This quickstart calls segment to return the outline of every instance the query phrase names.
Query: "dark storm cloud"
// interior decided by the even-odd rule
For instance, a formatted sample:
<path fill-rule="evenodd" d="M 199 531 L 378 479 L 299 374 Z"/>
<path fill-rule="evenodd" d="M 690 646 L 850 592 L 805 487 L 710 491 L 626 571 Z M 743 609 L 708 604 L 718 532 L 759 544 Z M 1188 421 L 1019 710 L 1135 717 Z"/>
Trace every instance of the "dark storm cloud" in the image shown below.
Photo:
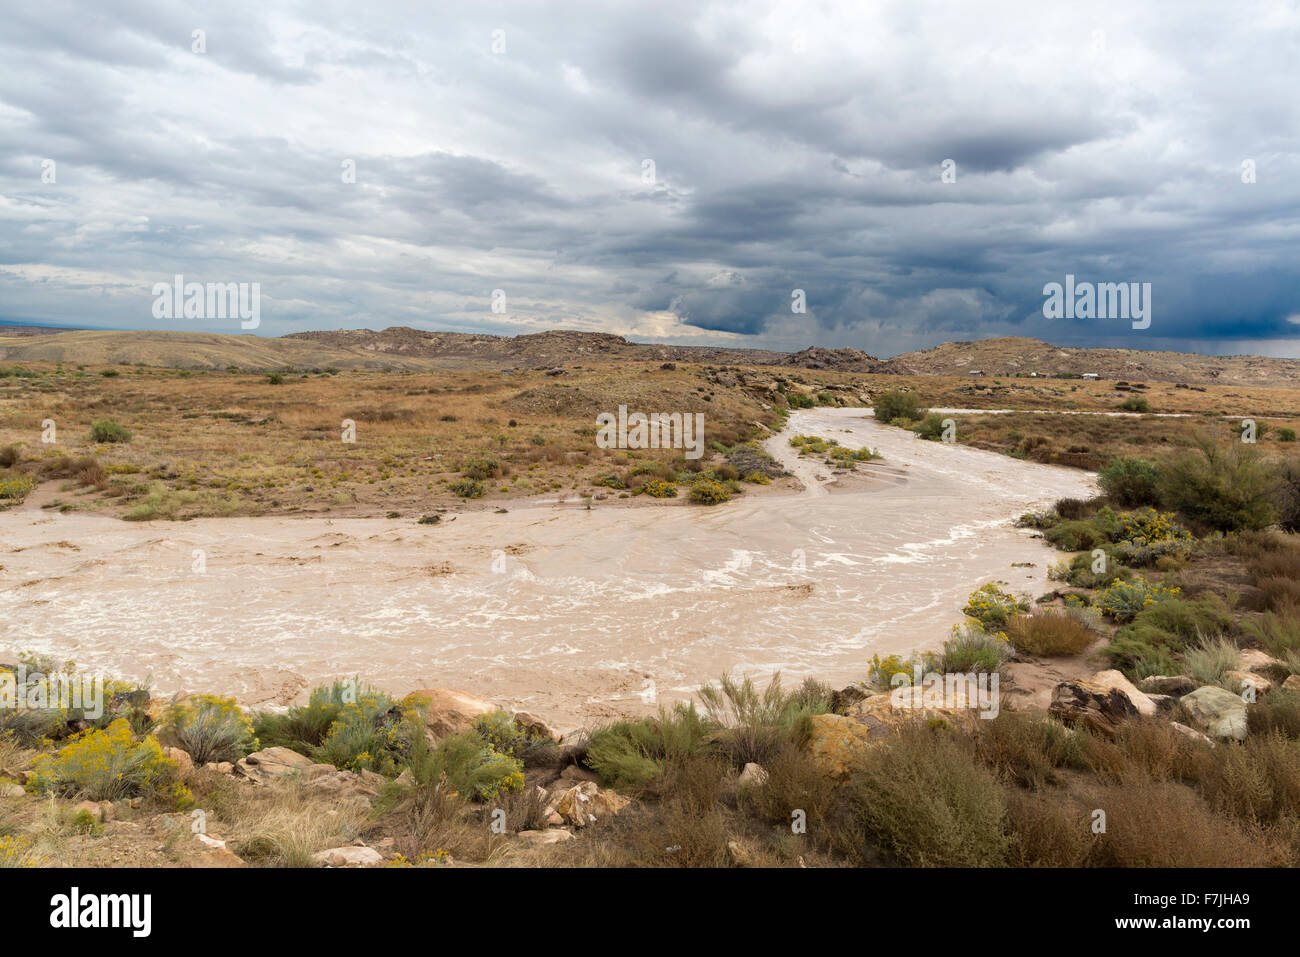
<path fill-rule="evenodd" d="M 1104 3 L 1080 11 L 1022 2 L 787 5 L 768 3 L 576 4 L 564 12 L 492 2 L 451 10 L 386 1 L 279 4 L 115 2 L 87 5 L 57 1 L 10 10 L 0 42 L 0 316 L 117 327 L 177 327 L 151 316 L 149 287 L 179 272 L 198 280 L 262 282 L 263 333 L 398 324 L 511 333 L 564 325 L 666 340 L 743 342 L 761 346 L 852 345 L 887 354 L 949 340 L 1018 333 L 1074 344 L 1293 352 L 1300 333 L 1300 284 L 1294 267 L 1300 217 L 1294 86 L 1300 12 L 1286 1 L 1256 3 L 1229 16 L 1212 3 Z M 1153 327 L 1042 318 L 1043 286 L 1068 274 L 1091 282 L 1152 282 Z M 490 311 L 493 289 L 507 293 L 507 313 Z M 204 30 L 206 53 L 192 52 L 192 31 Z M 791 312 L 793 290 L 806 296 L 807 313 Z M 56 181 L 41 181 L 44 162 L 56 163 Z"/>

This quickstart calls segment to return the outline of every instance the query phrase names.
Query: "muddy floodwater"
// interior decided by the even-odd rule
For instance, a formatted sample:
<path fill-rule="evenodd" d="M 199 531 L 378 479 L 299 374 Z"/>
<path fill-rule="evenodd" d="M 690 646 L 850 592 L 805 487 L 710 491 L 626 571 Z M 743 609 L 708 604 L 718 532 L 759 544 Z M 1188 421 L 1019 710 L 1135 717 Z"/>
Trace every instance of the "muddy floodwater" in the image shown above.
<path fill-rule="evenodd" d="M 836 684 L 859 679 L 870 656 L 940 646 L 973 587 L 990 580 L 1035 595 L 1045 590 L 1053 551 L 1010 523 L 1018 514 L 1065 497 L 1093 494 L 1092 474 L 919 439 L 909 432 L 876 424 L 863 409 L 816 409 L 792 413 L 787 431 L 766 445 L 805 484 L 802 493 L 741 497 L 716 508 L 653 504 L 632 508 L 545 505 L 459 513 L 435 527 L 404 520 L 262 517 L 135 523 L 94 515 L 19 508 L 0 514 L 0 661 L 26 649 L 72 659 L 82 668 L 151 679 L 156 690 L 233 693 L 249 705 L 303 701 L 308 686 L 353 673 L 394 694 L 434 686 L 459 687 L 544 716 L 563 729 L 615 715 L 646 712 L 726 670 L 764 676 L 779 668 L 789 683 L 809 674 Z M 787 441 L 792 434 L 815 434 L 884 453 L 849 482 L 836 483 L 827 465 L 797 458 Z M 197 549 L 206 569 L 194 571 Z"/>

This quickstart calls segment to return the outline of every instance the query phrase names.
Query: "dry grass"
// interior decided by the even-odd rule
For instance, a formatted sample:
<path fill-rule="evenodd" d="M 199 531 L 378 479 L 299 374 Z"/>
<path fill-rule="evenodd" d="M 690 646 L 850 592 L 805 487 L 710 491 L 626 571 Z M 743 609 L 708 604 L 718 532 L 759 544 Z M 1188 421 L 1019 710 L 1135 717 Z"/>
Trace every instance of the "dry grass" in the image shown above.
<path fill-rule="evenodd" d="M 1028 613 L 1016 616 L 1009 621 L 1007 629 L 1008 638 L 1018 651 L 1029 654 L 1045 656 L 1068 656 L 1081 654 L 1101 637 L 1090 629 L 1077 617 L 1061 610 L 1037 608 Z"/>
<path fill-rule="evenodd" d="M 156 369 L 132 369 L 115 378 L 65 370 L 33 379 L 0 379 L 0 448 L 13 447 L 14 467 L 41 478 L 67 477 L 91 492 L 71 501 L 76 508 L 104 508 L 118 515 L 147 503 L 139 518 L 282 512 L 382 515 L 392 511 L 426 512 L 431 500 L 448 504 L 459 501 L 450 489 L 469 460 L 493 457 L 503 466 L 488 482 L 480 507 L 541 495 L 618 495 L 596 485 L 600 477 L 640 462 L 665 462 L 681 456 L 680 450 L 604 450 L 595 446 L 595 414 L 625 404 L 632 410 L 704 412 L 706 442 L 730 445 L 763 433 L 751 423 L 778 421 L 750 391 L 712 385 L 698 366 L 664 370 L 649 364 L 608 363 L 576 369 L 559 381 L 537 371 L 457 370 L 423 373 L 284 374 L 283 385 L 270 385 L 263 376 L 217 372 L 185 374 Z M 131 442 L 97 446 L 89 437 L 90 422 L 109 416 L 134 432 Z M 58 425 L 58 445 L 40 444 L 41 423 L 51 417 Z M 355 442 L 344 442 L 344 419 L 355 423 Z"/>

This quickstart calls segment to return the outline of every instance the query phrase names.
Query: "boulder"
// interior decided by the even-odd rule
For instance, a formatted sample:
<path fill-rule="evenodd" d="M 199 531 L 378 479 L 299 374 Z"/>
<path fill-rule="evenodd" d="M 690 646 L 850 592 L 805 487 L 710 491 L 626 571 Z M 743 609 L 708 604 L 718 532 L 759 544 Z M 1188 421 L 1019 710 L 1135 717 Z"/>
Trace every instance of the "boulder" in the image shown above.
<path fill-rule="evenodd" d="M 318 852 L 312 855 L 314 861 L 323 866 L 349 868 L 374 866 L 383 863 L 383 856 L 373 848 L 362 846 L 344 846 Z"/>
<path fill-rule="evenodd" d="M 249 755 L 235 763 L 234 773 L 258 784 L 269 784 L 299 774 L 315 763 L 309 758 L 283 747 L 272 747 Z"/>
<path fill-rule="evenodd" d="M 1093 675 L 1091 682 L 1104 688 L 1119 690 L 1127 696 L 1141 715 L 1146 716 L 1154 716 L 1157 712 L 1157 706 L 1149 697 L 1130 682 L 1120 671 L 1112 669 L 1099 672 Z"/>
<path fill-rule="evenodd" d="M 1290 675 L 1282 684 L 1282 690 L 1291 692 L 1300 693 L 1300 675 Z"/>
<path fill-rule="evenodd" d="M 376 796 L 379 791 L 359 774 L 345 770 L 339 770 L 327 765 L 328 773 L 314 775 L 308 780 L 307 789 L 311 792 L 338 798 L 360 797 L 369 798 Z M 307 769 L 310 773 L 316 766 Z"/>
<path fill-rule="evenodd" d="M 519 730 L 529 737 L 538 738 L 559 742 L 560 738 L 558 734 L 539 718 L 528 712 L 522 711 L 514 713 L 514 721 Z"/>
<path fill-rule="evenodd" d="M 811 717 L 811 732 L 805 746 L 819 770 L 829 778 L 846 779 L 871 743 L 872 731 L 868 725 L 850 717 L 832 714 L 822 714 Z"/>
<path fill-rule="evenodd" d="M 470 693 L 451 689 L 437 688 L 413 692 L 410 697 L 421 699 L 421 704 L 428 702 L 425 714 L 426 727 L 434 741 L 470 730 L 477 717 L 498 710 L 493 703 Z"/>
<path fill-rule="evenodd" d="M 1215 747 L 1215 742 L 1204 734 L 1196 730 L 1178 722 L 1170 722 L 1171 728 L 1188 738 L 1202 744 L 1207 744 L 1211 747 Z"/>
<path fill-rule="evenodd" d="M 768 774 L 762 766 L 756 763 L 750 762 L 745 764 L 739 777 L 738 782 L 738 786 L 743 787 L 757 786 L 763 784 L 768 778 Z"/>
<path fill-rule="evenodd" d="M 1157 713 L 1162 715 L 1166 715 L 1172 713 L 1176 710 L 1179 699 L 1175 696 L 1162 694 L 1150 694 L 1146 696 L 1156 705 Z"/>
<path fill-rule="evenodd" d="M 627 799 L 610 790 L 601 790 L 594 782 L 582 782 L 560 793 L 554 802 L 554 812 L 566 823 L 575 827 L 584 827 L 597 822 L 603 818 L 615 815 L 631 802 Z"/>
<path fill-rule="evenodd" d="M 234 765 L 230 762 L 208 762 L 203 765 L 203 770 L 208 771 L 225 774 L 234 774 Z"/>
<path fill-rule="evenodd" d="M 1247 735 L 1247 705 L 1240 696 L 1215 686 L 1205 686 L 1181 698 L 1181 705 L 1196 725 L 1212 738 L 1243 741 Z"/>
<path fill-rule="evenodd" d="M 856 685 L 851 685 L 843 689 L 833 692 L 830 711 L 837 714 L 845 714 L 855 705 L 868 697 L 870 693 L 860 686 Z"/>
<path fill-rule="evenodd" d="M 1238 669 L 1242 671 L 1258 671 L 1282 664 L 1279 660 L 1258 649 L 1244 649 L 1240 651 Z"/>
<path fill-rule="evenodd" d="M 1091 730 L 1110 735 L 1123 720 L 1138 716 L 1139 712 L 1130 697 L 1118 688 L 1103 686 L 1084 679 L 1077 679 L 1058 684 L 1053 692 L 1049 713 L 1068 724 L 1079 724 Z"/>
<path fill-rule="evenodd" d="M 1268 693 L 1271 689 L 1273 683 L 1258 673 L 1236 670 L 1230 670 L 1223 673 L 1222 678 L 1229 686 L 1236 689 L 1239 694 L 1243 693 L 1248 685 L 1253 686 L 1256 696 Z"/>
<path fill-rule="evenodd" d="M 1180 697 L 1195 690 L 1198 686 L 1193 679 L 1185 675 L 1173 676 L 1158 675 L 1146 677 L 1139 682 L 1138 686 L 1140 690 L 1148 694 L 1159 694 Z"/>
<path fill-rule="evenodd" d="M 180 767 L 180 773 L 184 775 L 193 769 L 194 765 L 193 761 L 189 753 L 179 748 L 174 747 L 166 748 L 166 756 Z"/>

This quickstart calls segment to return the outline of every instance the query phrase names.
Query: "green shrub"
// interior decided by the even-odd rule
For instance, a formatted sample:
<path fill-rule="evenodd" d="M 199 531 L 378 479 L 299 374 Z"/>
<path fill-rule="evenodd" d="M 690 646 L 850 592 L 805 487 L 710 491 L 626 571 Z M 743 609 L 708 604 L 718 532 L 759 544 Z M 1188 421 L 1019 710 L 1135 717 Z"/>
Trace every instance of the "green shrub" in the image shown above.
<path fill-rule="evenodd" d="M 941 441 L 943 436 L 945 416 L 940 413 L 931 412 L 927 414 L 923 420 L 913 425 L 911 429 L 922 439 L 932 441 Z"/>
<path fill-rule="evenodd" d="M 883 424 L 889 424 L 899 420 L 916 421 L 927 411 L 921 407 L 919 394 L 910 391 L 890 390 L 876 397 L 873 404 L 875 419 Z"/>
<path fill-rule="evenodd" d="M 548 737 L 528 733 L 519 727 L 512 715 L 500 710 L 496 710 L 479 716 L 474 722 L 473 729 L 497 752 L 520 760 L 526 766 L 553 758 L 556 752 L 554 742 Z"/>
<path fill-rule="evenodd" d="M 670 711 L 661 707 L 657 717 L 614 722 L 591 733 L 585 763 L 599 775 L 602 785 L 620 789 L 645 787 L 663 773 L 668 762 L 682 760 L 703 750 L 711 729 L 691 704 L 676 703 Z"/>
<path fill-rule="evenodd" d="M 1119 409 L 1130 412 L 1145 413 L 1150 412 L 1150 405 L 1148 401 L 1145 397 L 1133 395 L 1129 397 L 1119 404 Z"/>
<path fill-rule="evenodd" d="M 364 689 L 355 681 L 336 681 L 329 687 L 317 687 L 310 693 L 307 705 L 291 707 L 285 715 L 262 712 L 257 714 L 254 721 L 254 732 L 263 748 L 277 746 L 308 754 L 323 742 L 331 726 L 339 716 L 346 701 L 354 700 Z"/>
<path fill-rule="evenodd" d="M 109 419 L 100 419 L 91 424 L 91 439 L 98 443 L 128 443 L 132 437 L 131 431 Z"/>
<path fill-rule="evenodd" d="M 1065 551 L 1088 551 L 1108 542 L 1108 537 L 1104 530 L 1099 529 L 1094 519 L 1059 522 L 1044 532 L 1044 539 L 1059 549 Z"/>
<path fill-rule="evenodd" d="M 481 498 L 485 494 L 486 488 L 483 482 L 472 478 L 462 478 L 450 486 L 450 491 L 459 497 L 466 499 L 474 499 Z"/>
<path fill-rule="evenodd" d="M 279 385 L 284 383 L 284 375 L 278 372 L 275 372 L 267 374 L 266 379 L 267 383 L 273 385 Z"/>
<path fill-rule="evenodd" d="M 468 479 L 483 480 L 497 476 L 501 473 L 501 466 L 498 460 L 491 457 L 484 456 L 470 459 L 463 464 L 461 470 L 463 476 Z"/>
<path fill-rule="evenodd" d="M 814 408 L 817 404 L 813 396 L 795 392 L 797 393 L 788 393 L 786 397 L 790 408 L 795 409 L 803 409 Z"/>
<path fill-rule="evenodd" d="M 455 794 L 462 799 L 475 798 L 486 801 L 496 800 L 506 794 L 524 790 L 523 764 L 513 756 L 499 752 L 474 730 L 446 737 L 433 747 L 429 746 L 422 726 L 412 721 L 409 766 L 417 788 L 445 794 Z"/>
<path fill-rule="evenodd" d="M 1275 510 L 1270 500 L 1275 491 L 1277 480 L 1254 447 L 1235 441 L 1224 446 L 1202 441 L 1198 450 L 1184 453 L 1169 460 L 1164 467 L 1158 484 L 1160 501 L 1191 520 L 1219 531 L 1256 530 L 1264 528 L 1274 520 Z"/>
<path fill-rule="evenodd" d="M 1181 673 L 1182 667 L 1175 660 L 1172 649 L 1181 647 L 1181 642 L 1177 637 L 1154 626 L 1134 624 L 1121 629 L 1106 647 L 1105 652 L 1114 667 L 1120 670 L 1130 679 L 1136 681 L 1152 675 L 1168 675 Z"/>
<path fill-rule="evenodd" d="M 1224 638 L 1205 638 L 1196 646 L 1188 649 L 1184 654 L 1184 663 L 1187 673 L 1203 685 L 1218 685 L 1222 683 L 1224 671 L 1237 669 L 1240 653 L 1236 643 Z"/>
<path fill-rule="evenodd" d="M 696 504 L 713 505 L 725 502 L 731 497 L 731 491 L 726 485 L 706 479 L 702 479 L 693 483 L 690 490 L 689 499 Z"/>
<path fill-rule="evenodd" d="M 770 755 L 785 741 L 801 741 L 810 729 L 808 721 L 812 716 L 829 712 L 832 692 L 829 688 L 809 679 L 794 693 L 786 694 L 778 672 L 760 693 L 748 675 L 737 681 L 725 672 L 716 682 L 700 687 L 698 694 L 708 722 L 719 729 L 715 740 L 737 769 L 750 762 L 765 765 Z"/>
<path fill-rule="evenodd" d="M 1281 442 L 1295 442 L 1297 437 L 1296 431 L 1288 427 L 1279 427 L 1277 439 Z"/>
<path fill-rule="evenodd" d="M 343 704 L 320 745 L 313 750 L 312 756 L 316 761 L 356 772 L 367 770 L 390 776 L 395 775 L 409 760 L 413 737 L 423 735 L 422 724 L 416 733 L 415 708 L 404 709 L 382 692 L 372 689 L 364 689 L 356 697 L 355 701 Z"/>
<path fill-rule="evenodd" d="M 1144 609 L 1159 602 L 1178 595 L 1182 589 L 1151 582 L 1140 576 L 1135 576 L 1131 579 L 1115 581 L 1100 592 L 1096 597 L 1096 605 L 1105 614 L 1119 622 L 1130 622 Z"/>
<path fill-rule="evenodd" d="M 1131 456 L 1111 459 L 1098 473 L 1098 485 L 1106 496 L 1123 507 L 1154 506 L 1159 504 L 1157 489 L 1158 474 L 1154 464 Z"/>
<path fill-rule="evenodd" d="M 105 729 L 82 733 L 53 755 L 42 755 L 36 759 L 27 786 L 30 791 L 55 793 L 70 797 L 76 796 L 95 801 L 111 801 L 134 796 L 166 797 L 181 803 L 188 793 L 175 781 L 180 767 L 167 758 L 157 740 L 149 736 L 141 742 L 135 742 L 126 720 L 116 720 Z"/>
<path fill-rule="evenodd" d="M 938 670 L 944 673 L 993 673 L 1011 653 L 1011 647 L 1003 634 L 991 635 L 982 626 L 968 621 L 964 628 L 953 625 L 954 637 L 945 642 L 943 651 L 937 662 Z"/>
<path fill-rule="evenodd" d="M 189 754 L 197 766 L 210 762 L 234 762 L 259 749 L 251 721 L 245 716 L 233 698 L 224 698 L 209 694 L 193 695 L 168 707 L 166 714 L 164 740 Z"/>

